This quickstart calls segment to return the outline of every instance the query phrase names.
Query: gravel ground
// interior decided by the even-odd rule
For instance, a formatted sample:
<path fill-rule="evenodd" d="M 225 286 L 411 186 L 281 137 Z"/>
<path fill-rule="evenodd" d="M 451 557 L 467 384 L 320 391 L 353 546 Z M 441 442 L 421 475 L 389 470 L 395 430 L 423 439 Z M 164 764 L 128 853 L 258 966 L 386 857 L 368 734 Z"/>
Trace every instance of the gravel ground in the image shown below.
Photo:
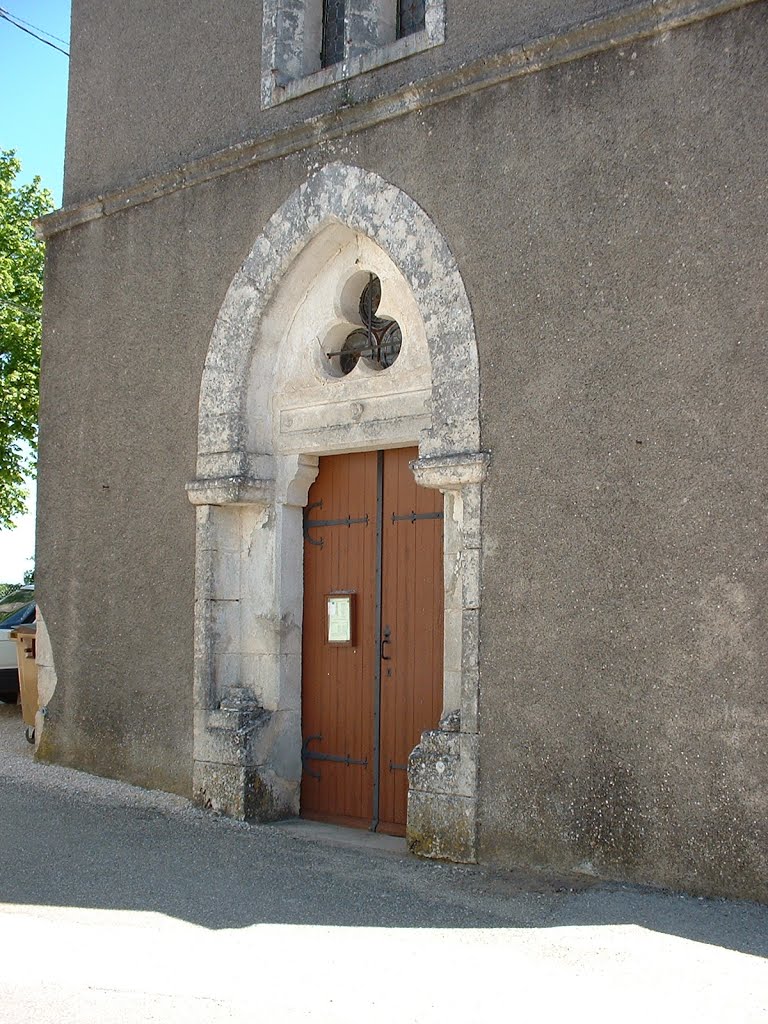
<path fill-rule="evenodd" d="M 420 861 L 406 856 L 399 842 L 305 823 L 253 827 L 202 813 L 181 798 L 34 762 L 16 709 L 0 706 L 0 936 L 4 957 L 0 985 L 0 1022 L 39 1021 L 43 1024 L 228 1021 L 475 1021 L 512 1017 L 521 1021 L 584 1020 L 768 1021 L 768 908 L 744 902 L 703 900 L 647 889 L 520 872 L 506 873 Z"/>

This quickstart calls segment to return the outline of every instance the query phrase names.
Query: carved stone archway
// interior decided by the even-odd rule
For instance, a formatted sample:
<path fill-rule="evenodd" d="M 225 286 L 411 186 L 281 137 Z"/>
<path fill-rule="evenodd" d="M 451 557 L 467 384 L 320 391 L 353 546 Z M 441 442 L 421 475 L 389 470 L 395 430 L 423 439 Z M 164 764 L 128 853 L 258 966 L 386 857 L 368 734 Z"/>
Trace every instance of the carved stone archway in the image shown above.
<path fill-rule="evenodd" d="M 412 753 L 409 763 L 408 842 L 420 854 L 471 862 L 476 854 L 478 649 L 479 628 L 481 491 L 488 457 L 479 451 L 479 384 L 476 342 L 470 305 L 456 263 L 436 226 L 410 197 L 373 173 L 335 162 L 324 167 L 290 197 L 271 218 L 230 286 L 212 335 L 201 386 L 197 474 L 187 491 L 197 510 L 194 790 L 198 802 L 233 816 L 268 820 L 298 813 L 301 764 L 302 511 L 321 454 L 415 444 L 420 455 L 413 467 L 418 483 L 445 493 L 445 654 L 443 717 Z M 404 326 L 401 357 L 385 374 L 354 373 L 334 379 L 325 356 L 334 337 L 344 328 L 347 285 L 354 291 L 361 273 L 375 272 L 382 282 L 382 306 Z"/>

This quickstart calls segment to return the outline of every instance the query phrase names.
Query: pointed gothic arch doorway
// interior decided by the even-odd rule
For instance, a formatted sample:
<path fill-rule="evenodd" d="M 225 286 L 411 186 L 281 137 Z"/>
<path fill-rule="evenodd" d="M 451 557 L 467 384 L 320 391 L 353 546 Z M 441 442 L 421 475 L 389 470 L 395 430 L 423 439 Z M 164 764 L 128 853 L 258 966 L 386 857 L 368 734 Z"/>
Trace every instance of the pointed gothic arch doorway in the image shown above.
<path fill-rule="evenodd" d="M 407 835 L 410 848 L 425 855 L 468 861 L 475 857 L 477 733 L 477 660 L 480 588 L 480 506 L 487 458 L 479 449 L 477 357 L 471 311 L 455 261 L 433 223 L 408 196 L 372 173 L 333 163 L 308 180 L 272 217 L 231 285 L 213 332 L 201 388 L 197 477 L 187 487 L 197 513 L 194 793 L 198 802 L 234 816 L 268 820 L 299 812 L 302 774 L 303 514 L 321 457 L 413 446 L 417 449 L 411 472 L 416 484 L 444 495 L 443 666 L 436 709 L 407 761 Z M 365 321 L 359 295 L 375 276 L 381 284 L 377 317 L 396 322 L 402 337 L 395 361 L 388 358 L 384 326 L 375 343 L 359 338 Z"/>

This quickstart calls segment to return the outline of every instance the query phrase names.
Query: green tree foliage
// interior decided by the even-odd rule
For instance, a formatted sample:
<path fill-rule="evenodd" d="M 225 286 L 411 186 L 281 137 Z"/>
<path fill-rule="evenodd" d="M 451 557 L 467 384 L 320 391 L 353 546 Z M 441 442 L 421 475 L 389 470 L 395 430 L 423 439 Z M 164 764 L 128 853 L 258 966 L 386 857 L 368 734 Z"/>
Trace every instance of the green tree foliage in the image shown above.
<path fill-rule="evenodd" d="M 24 185 L 14 182 L 22 166 L 13 151 L 0 151 L 0 528 L 11 527 L 13 517 L 23 512 L 25 496 L 24 478 L 33 471 L 37 445 L 38 399 L 44 247 L 35 237 L 32 221 L 53 208 L 52 197 L 35 176 L 31 184 Z"/>

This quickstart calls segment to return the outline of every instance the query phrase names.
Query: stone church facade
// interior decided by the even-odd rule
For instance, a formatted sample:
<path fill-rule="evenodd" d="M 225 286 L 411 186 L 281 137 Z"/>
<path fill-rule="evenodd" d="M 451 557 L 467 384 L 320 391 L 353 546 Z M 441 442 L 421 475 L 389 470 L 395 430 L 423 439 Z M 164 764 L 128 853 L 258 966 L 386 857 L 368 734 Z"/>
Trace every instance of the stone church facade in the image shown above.
<path fill-rule="evenodd" d="M 185 2 L 117 8 L 97 0 L 74 0 L 64 207 L 40 222 L 47 243 L 38 536 L 41 708 L 38 757 L 182 794 L 225 814 L 265 821 L 306 812 L 313 780 L 333 781 L 327 819 L 379 825 L 384 788 L 402 793 L 401 825 L 413 853 L 465 862 L 538 865 L 721 895 L 768 899 L 768 624 L 766 570 L 766 142 L 768 11 L 764 0 L 682 0 L 508 5 L 457 0 L 264 0 L 263 4 Z M 372 487 L 369 509 L 351 484 L 333 516 L 312 489 L 357 465 Z M 342 734 L 341 664 L 361 705 L 358 740 Z M 325 546 L 335 577 L 310 602 L 308 551 Z M 308 736 L 310 676 L 326 674 L 323 729 Z M 408 481 L 386 483 L 386 453 L 405 449 Z M 409 679 L 432 672 L 435 702 L 411 701 Z M 391 752 L 385 756 L 387 687 L 397 681 Z M 426 549 L 428 528 L 441 542 L 427 569 L 408 574 Z M 370 572 L 351 588 L 353 565 L 370 557 Z M 389 510 L 385 489 L 401 488 L 403 505 Z M 322 636 L 311 666 L 309 625 Z"/>

